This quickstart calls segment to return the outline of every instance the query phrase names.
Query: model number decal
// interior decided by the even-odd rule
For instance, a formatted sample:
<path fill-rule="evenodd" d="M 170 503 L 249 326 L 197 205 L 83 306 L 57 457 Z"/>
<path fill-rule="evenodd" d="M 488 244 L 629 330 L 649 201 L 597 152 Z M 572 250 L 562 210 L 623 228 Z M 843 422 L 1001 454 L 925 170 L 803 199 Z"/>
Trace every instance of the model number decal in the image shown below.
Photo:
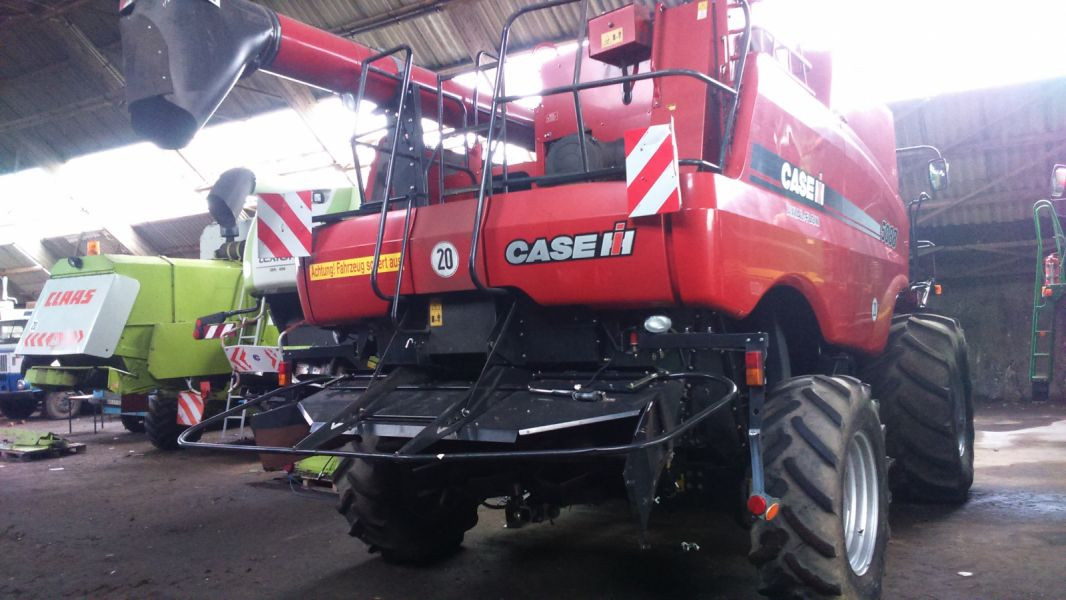
<path fill-rule="evenodd" d="M 796 219 L 816 227 L 820 227 L 820 217 L 812 212 L 803 209 L 790 204 L 786 208 L 786 212 L 789 217 Z"/>
<path fill-rule="evenodd" d="M 516 265 L 568 261 L 573 260 L 627 256 L 632 254 L 634 246 L 636 229 L 626 229 L 626 221 L 615 223 L 614 229 L 606 232 L 556 236 L 552 238 L 537 238 L 531 241 L 520 239 L 513 240 L 506 246 L 505 257 L 509 264 Z"/>
<path fill-rule="evenodd" d="M 898 229 L 887 222 L 883 220 L 881 223 L 880 232 L 880 239 L 883 243 L 892 248 L 896 248 L 898 237 Z"/>

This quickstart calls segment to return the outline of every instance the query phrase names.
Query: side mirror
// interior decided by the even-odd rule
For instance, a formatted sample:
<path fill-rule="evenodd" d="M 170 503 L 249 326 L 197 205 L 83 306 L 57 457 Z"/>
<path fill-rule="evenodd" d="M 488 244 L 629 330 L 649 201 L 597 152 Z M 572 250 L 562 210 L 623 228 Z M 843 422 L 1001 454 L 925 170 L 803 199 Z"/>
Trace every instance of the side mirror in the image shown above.
<path fill-rule="evenodd" d="M 1060 165 L 1054 165 L 1052 177 L 1052 190 L 1051 197 L 1057 199 L 1063 197 L 1066 190 L 1066 165 Z"/>
<path fill-rule="evenodd" d="M 929 181 L 932 192 L 937 193 L 946 190 L 949 185 L 949 166 L 947 162 L 944 158 L 937 158 L 929 161 L 928 172 Z"/>

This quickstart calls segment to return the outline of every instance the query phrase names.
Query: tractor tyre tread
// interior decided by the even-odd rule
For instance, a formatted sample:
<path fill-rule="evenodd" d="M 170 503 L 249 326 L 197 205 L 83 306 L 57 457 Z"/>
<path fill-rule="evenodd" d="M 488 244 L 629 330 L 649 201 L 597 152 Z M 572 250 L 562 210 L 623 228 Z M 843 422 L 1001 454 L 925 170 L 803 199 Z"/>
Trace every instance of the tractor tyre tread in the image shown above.
<path fill-rule="evenodd" d="M 147 415 L 144 419 L 144 429 L 150 442 L 155 447 L 161 450 L 171 451 L 179 449 L 178 437 L 187 427 L 177 424 L 178 403 L 176 397 L 166 396 L 156 394 L 149 396 Z M 197 437 L 189 441 L 196 441 Z"/>
<path fill-rule="evenodd" d="M 750 561 L 758 568 L 760 594 L 776 599 L 807 598 L 879 598 L 888 533 L 887 513 L 888 505 L 887 477 L 882 432 L 875 404 L 870 398 L 869 388 L 856 378 L 815 375 L 792 378 L 780 383 L 767 393 L 766 414 L 786 413 L 763 427 L 763 438 L 767 440 L 764 464 L 768 492 L 779 500 L 781 508 L 777 517 L 770 521 L 759 519 L 752 528 Z M 861 577 L 853 572 L 848 561 L 842 522 L 842 484 L 849 440 L 860 430 L 872 441 L 875 456 L 881 456 L 878 537 L 871 565 Z"/>
<path fill-rule="evenodd" d="M 478 502 L 438 482 L 420 481 L 407 465 L 349 458 L 344 460 L 336 471 L 334 480 L 339 496 L 337 510 L 348 520 L 349 534 L 365 542 L 371 552 L 380 552 L 388 562 L 411 564 L 426 564 L 446 558 L 459 550 L 466 532 L 476 525 Z M 377 438 L 366 436 L 361 440 L 352 443 L 352 450 L 359 451 L 382 448 Z"/>
<path fill-rule="evenodd" d="M 949 317 L 924 313 L 898 315 L 893 319 L 887 345 L 882 355 L 865 366 L 862 377 L 871 384 L 874 394 L 882 403 L 882 417 L 886 427 L 887 452 L 895 460 L 891 475 L 892 492 L 902 499 L 954 504 L 966 502 L 974 476 L 972 384 L 970 378 L 968 350 L 963 330 L 958 321 Z M 965 423 L 960 425 L 955 417 L 957 408 L 965 411 Z M 959 426 L 967 428 L 962 432 L 964 451 L 959 453 Z"/>

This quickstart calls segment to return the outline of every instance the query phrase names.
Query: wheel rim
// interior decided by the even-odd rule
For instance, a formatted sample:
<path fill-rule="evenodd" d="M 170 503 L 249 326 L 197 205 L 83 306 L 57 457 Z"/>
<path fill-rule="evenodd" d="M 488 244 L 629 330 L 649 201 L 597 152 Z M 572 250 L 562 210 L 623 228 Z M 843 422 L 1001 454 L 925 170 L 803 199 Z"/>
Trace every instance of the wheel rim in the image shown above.
<path fill-rule="evenodd" d="M 878 535 L 878 529 L 880 505 L 880 482 L 873 447 L 868 436 L 860 430 L 848 443 L 845 463 L 842 518 L 844 527 L 845 546 L 850 566 L 857 575 L 863 576 L 872 562 Z"/>
<path fill-rule="evenodd" d="M 72 401 L 69 394 L 63 393 L 57 393 L 52 397 L 53 407 L 57 413 L 65 415 L 71 412 L 71 407 Z"/>

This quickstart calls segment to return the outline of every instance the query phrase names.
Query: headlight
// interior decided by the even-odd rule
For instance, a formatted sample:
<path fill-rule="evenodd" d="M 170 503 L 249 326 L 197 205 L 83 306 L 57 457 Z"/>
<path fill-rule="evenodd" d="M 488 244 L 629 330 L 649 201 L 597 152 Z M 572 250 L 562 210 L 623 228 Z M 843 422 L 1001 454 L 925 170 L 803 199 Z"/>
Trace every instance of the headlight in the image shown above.
<path fill-rule="evenodd" d="M 19 379 L 16 383 L 16 389 L 20 391 L 27 389 L 28 387 L 24 379 Z"/>

